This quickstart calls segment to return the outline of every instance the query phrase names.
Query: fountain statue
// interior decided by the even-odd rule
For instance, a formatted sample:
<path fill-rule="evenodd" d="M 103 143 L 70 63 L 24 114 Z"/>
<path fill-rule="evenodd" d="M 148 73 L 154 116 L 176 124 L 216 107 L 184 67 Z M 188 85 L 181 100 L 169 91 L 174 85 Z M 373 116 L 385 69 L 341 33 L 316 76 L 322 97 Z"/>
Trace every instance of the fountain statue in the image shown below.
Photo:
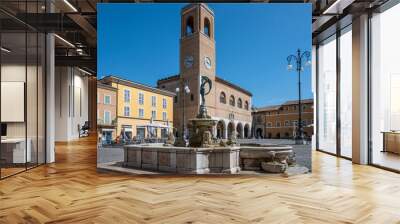
<path fill-rule="evenodd" d="M 205 104 L 205 95 L 208 95 L 212 88 L 212 81 L 206 76 L 201 76 L 200 92 L 201 100 L 201 104 L 200 106 L 198 118 L 210 118 L 210 116 L 208 116 L 207 111 Z M 205 87 L 207 83 L 209 85 L 207 93 Z"/>

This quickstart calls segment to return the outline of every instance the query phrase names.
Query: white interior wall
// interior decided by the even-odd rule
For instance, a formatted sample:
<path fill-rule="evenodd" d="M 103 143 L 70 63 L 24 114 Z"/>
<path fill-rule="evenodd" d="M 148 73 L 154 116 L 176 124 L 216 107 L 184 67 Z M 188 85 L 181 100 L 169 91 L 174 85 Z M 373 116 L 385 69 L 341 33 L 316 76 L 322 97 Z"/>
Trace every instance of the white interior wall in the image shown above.
<path fill-rule="evenodd" d="M 71 109 L 72 114 L 70 122 L 71 122 L 70 127 L 71 125 L 71 135 L 75 138 L 79 137 L 78 127 L 78 123 L 81 127 L 85 122 L 86 121 L 88 121 L 88 78 L 86 77 L 81 76 L 81 74 L 78 70 L 74 69 L 74 76 L 73 85 L 74 87 L 70 89 L 75 91 L 72 94 L 71 99 L 74 99 L 73 106 Z"/>
<path fill-rule="evenodd" d="M 68 138 L 68 130 L 69 126 L 67 122 L 68 122 L 68 102 L 69 98 L 68 93 L 69 92 L 68 87 L 69 83 L 68 78 L 68 67 L 56 67 L 55 70 L 55 141 L 66 141 Z"/>
<path fill-rule="evenodd" d="M 55 138 L 56 141 L 67 141 L 79 138 L 78 125 L 82 126 L 88 119 L 88 78 L 81 72 L 75 68 L 71 67 L 56 67 L 56 79 L 55 84 L 56 88 L 55 95 L 55 123 L 56 127 Z"/>

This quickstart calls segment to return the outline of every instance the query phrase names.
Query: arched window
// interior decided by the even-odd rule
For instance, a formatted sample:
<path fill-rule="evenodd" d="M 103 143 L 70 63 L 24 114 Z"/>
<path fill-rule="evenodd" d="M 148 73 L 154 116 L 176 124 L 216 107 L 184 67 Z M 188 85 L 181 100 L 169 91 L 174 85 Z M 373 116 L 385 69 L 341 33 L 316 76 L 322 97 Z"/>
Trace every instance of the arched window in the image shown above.
<path fill-rule="evenodd" d="M 248 101 L 245 101 L 244 108 L 247 110 L 249 110 L 249 105 Z"/>
<path fill-rule="evenodd" d="M 235 106 L 235 99 L 233 95 L 231 95 L 229 100 L 229 104 L 232 106 Z"/>
<path fill-rule="evenodd" d="M 210 22 L 208 18 L 205 18 L 204 21 L 204 34 L 205 34 L 209 37 L 211 37 L 211 31 Z"/>
<path fill-rule="evenodd" d="M 194 20 L 192 16 L 189 16 L 186 21 L 186 36 L 189 36 L 193 34 L 194 30 Z"/>
<path fill-rule="evenodd" d="M 242 108 L 242 99 L 240 98 L 238 98 L 238 100 L 237 104 L 238 108 Z"/>
<path fill-rule="evenodd" d="M 220 103 L 226 104 L 226 96 L 224 92 L 221 92 L 220 97 Z"/>

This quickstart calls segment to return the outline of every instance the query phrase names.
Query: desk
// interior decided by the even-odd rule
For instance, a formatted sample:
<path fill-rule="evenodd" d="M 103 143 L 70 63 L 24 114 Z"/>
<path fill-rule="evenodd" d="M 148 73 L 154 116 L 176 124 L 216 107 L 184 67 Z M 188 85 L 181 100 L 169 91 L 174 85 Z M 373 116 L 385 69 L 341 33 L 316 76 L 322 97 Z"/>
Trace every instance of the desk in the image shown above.
<path fill-rule="evenodd" d="M 1 159 L 5 161 L 6 164 L 19 164 L 29 162 L 31 162 L 31 139 L 28 138 L 27 141 L 28 143 L 25 152 L 25 138 L 8 138 L 4 139 L 1 139 Z"/>
<path fill-rule="evenodd" d="M 385 131 L 387 132 L 382 132 L 383 136 L 383 151 L 381 152 L 390 152 L 398 154 L 400 154 L 400 131 Z"/>

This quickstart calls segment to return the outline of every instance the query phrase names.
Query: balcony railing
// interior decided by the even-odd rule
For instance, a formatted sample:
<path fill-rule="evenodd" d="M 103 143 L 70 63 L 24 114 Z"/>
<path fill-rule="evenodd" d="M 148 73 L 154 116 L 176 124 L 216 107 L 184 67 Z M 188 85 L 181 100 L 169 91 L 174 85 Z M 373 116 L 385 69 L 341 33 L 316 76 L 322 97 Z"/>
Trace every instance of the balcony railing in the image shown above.
<path fill-rule="evenodd" d="M 113 120 L 109 122 L 104 122 L 104 120 L 102 119 L 97 119 L 97 125 L 109 125 L 112 126 L 110 125 L 115 126 L 117 125 L 116 119 Z"/>

